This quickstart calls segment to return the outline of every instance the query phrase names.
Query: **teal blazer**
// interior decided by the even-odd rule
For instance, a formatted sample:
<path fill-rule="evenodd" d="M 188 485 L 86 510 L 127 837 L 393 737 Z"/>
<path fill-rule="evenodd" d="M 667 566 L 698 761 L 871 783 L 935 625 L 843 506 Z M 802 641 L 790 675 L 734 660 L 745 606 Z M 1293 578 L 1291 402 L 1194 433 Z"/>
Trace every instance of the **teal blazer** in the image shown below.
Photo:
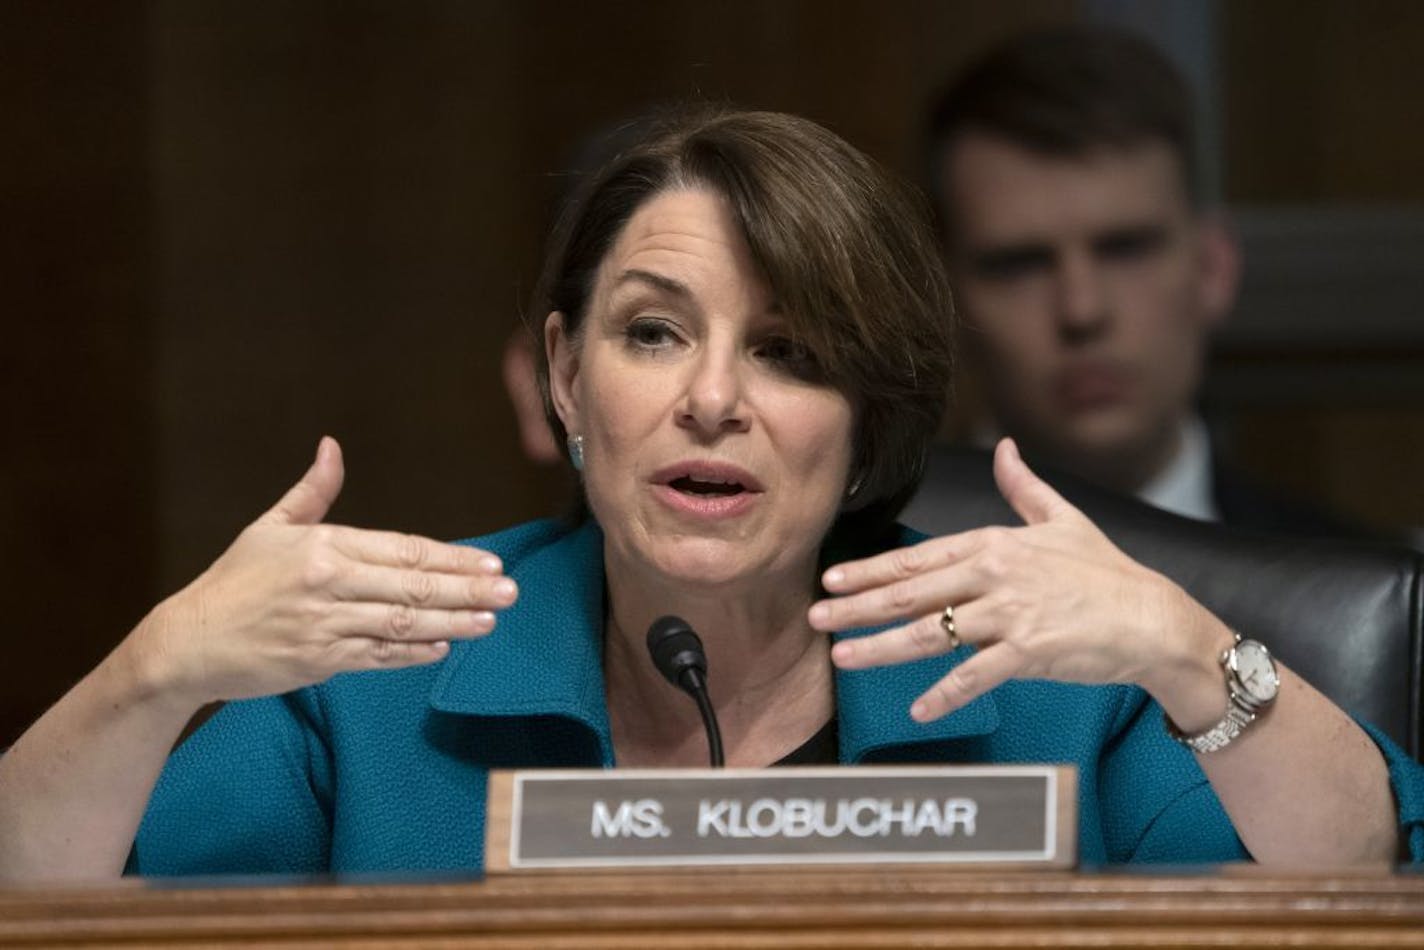
<path fill-rule="evenodd" d="M 283 696 L 229 703 L 173 753 L 160 778 L 136 841 L 128 870 L 147 875 L 289 872 L 479 871 L 483 868 L 486 778 L 490 768 L 611 767 L 614 762 L 602 669 L 604 586 L 601 531 L 542 520 L 468 542 L 498 554 L 523 592 L 487 639 L 456 643 L 443 663 L 400 671 L 345 674 Z M 1243 860 L 1248 856 L 1191 753 L 1166 736 L 1160 708 L 1135 686 L 1075 686 L 1043 681 L 1010 681 L 936 723 L 917 724 L 908 717 L 909 702 L 967 655 L 967 651 L 900 666 L 836 674 L 840 761 L 847 763 L 1069 763 L 1079 769 L 1079 846 L 1082 863 Z M 1413 860 L 1424 860 L 1424 770 L 1382 734 L 1370 731 L 1386 756 Z"/>

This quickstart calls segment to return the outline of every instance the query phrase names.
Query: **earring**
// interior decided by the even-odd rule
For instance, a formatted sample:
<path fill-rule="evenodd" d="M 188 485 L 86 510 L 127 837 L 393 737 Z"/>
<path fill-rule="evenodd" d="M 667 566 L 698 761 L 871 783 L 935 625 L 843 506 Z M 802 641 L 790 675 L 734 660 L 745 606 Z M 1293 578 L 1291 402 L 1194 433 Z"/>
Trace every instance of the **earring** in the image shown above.
<path fill-rule="evenodd" d="M 865 479 L 864 473 L 860 471 L 852 481 L 846 493 L 845 497 L 847 501 L 854 499 L 863 487 Z"/>
<path fill-rule="evenodd" d="M 567 439 L 567 446 L 571 463 L 573 467 L 576 471 L 582 471 L 584 467 L 584 439 L 582 435 L 570 435 Z"/>

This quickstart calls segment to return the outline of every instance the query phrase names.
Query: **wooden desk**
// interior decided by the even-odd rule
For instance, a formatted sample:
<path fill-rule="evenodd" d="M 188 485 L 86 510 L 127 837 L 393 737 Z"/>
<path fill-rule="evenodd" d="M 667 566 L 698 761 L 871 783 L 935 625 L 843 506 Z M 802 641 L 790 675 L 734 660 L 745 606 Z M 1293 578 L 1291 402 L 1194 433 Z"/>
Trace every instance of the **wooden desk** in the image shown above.
<path fill-rule="evenodd" d="M 673 873 L 511 877 L 475 882 L 153 887 L 134 881 L 103 887 L 0 890 L 0 947 L 204 947 L 270 945 L 289 947 L 516 947 L 520 948 L 821 947 L 1322 947 L 1343 948 L 1424 947 L 1424 874 L 1354 873 L 1285 875 L 1247 867 L 1225 867 L 1196 873 L 1052 872 L 978 874 L 943 870 Z"/>

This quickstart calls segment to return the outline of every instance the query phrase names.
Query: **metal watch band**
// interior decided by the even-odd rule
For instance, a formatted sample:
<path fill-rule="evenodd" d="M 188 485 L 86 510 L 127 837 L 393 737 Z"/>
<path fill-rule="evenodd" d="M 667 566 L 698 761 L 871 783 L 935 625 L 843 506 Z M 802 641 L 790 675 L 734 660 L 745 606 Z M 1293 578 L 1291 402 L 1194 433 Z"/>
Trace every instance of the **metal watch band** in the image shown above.
<path fill-rule="evenodd" d="M 1257 713 L 1238 705 L 1233 698 L 1223 719 L 1205 731 L 1194 735 L 1185 734 L 1164 714 L 1164 722 L 1170 736 L 1198 753 L 1210 753 L 1224 748 L 1239 736 L 1257 717 Z"/>
<path fill-rule="evenodd" d="M 1255 641 L 1248 641 L 1238 632 L 1232 631 L 1234 639 L 1233 645 L 1221 653 L 1219 659 L 1225 678 L 1228 697 L 1227 712 L 1218 723 L 1203 732 L 1188 736 L 1164 713 L 1164 723 L 1169 736 L 1198 753 L 1214 752 L 1224 748 L 1237 738 L 1274 700 L 1274 688 L 1265 696 L 1254 698 L 1250 693 L 1250 689 L 1239 677 L 1236 667 L 1239 650 L 1248 645 L 1261 654 L 1275 680 L 1274 687 L 1278 687 L 1279 679 L 1274 663 L 1265 647 Z"/>

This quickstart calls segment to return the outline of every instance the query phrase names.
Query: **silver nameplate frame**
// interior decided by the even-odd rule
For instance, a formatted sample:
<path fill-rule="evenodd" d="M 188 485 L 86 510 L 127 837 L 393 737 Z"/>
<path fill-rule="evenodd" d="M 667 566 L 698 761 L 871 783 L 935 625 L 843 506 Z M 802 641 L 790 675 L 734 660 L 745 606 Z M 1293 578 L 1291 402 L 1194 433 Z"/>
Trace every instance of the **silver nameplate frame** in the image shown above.
<path fill-rule="evenodd" d="M 806 767 L 711 770 L 536 770 L 491 772 L 486 826 L 486 870 L 491 873 L 551 870 L 761 865 L 937 864 L 971 866 L 1066 868 L 1075 866 L 1077 837 L 1076 770 L 1068 766 L 983 766 Z"/>

